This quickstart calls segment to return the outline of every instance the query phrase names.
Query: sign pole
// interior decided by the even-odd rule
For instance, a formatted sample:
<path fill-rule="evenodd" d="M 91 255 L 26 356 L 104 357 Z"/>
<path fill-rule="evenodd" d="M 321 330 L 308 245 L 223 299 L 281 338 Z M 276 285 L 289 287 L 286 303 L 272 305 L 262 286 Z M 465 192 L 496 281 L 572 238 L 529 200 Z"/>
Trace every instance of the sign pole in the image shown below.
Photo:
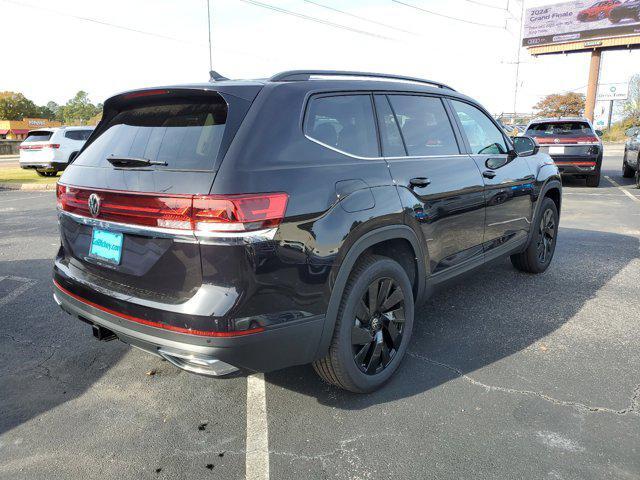
<path fill-rule="evenodd" d="M 610 102 L 610 106 L 609 111 L 607 129 L 609 130 L 611 129 L 613 112 L 614 104 L 614 100 L 611 100 Z"/>
<path fill-rule="evenodd" d="M 592 51 L 591 58 L 587 91 L 585 110 L 585 116 L 590 122 L 594 122 L 594 115 L 596 99 L 597 89 L 599 81 L 601 59 L 602 51 L 596 48 Z"/>

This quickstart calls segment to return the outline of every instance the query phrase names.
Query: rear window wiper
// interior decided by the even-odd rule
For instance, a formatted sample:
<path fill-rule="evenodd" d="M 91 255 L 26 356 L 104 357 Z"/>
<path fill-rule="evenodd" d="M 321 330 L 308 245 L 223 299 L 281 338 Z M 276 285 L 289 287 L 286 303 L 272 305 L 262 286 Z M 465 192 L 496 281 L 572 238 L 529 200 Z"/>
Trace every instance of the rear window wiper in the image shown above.
<path fill-rule="evenodd" d="M 137 157 L 128 157 L 112 155 L 106 158 L 111 164 L 117 167 L 140 167 L 156 165 L 167 166 L 168 164 L 162 161 L 153 161 L 148 159 Z"/>

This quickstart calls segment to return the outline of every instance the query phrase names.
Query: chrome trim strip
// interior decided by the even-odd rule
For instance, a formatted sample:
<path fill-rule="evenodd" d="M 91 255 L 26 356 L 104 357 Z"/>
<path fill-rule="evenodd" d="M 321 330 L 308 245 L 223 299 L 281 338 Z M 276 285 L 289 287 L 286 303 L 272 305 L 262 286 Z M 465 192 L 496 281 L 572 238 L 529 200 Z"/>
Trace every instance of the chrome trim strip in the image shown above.
<path fill-rule="evenodd" d="M 69 212 L 59 210 L 59 215 L 64 215 L 79 223 L 93 227 L 114 229 L 123 233 L 164 238 L 170 238 L 177 241 L 192 243 L 197 243 L 198 240 L 210 244 L 214 240 L 218 240 L 214 244 L 227 243 L 242 244 L 273 240 L 278 228 L 262 229 L 264 230 L 241 232 L 214 232 L 185 230 L 133 225 L 87 217 Z"/>
<path fill-rule="evenodd" d="M 416 156 L 382 157 L 364 157 L 352 154 L 341 150 L 324 143 L 309 136 L 305 132 L 304 136 L 309 140 L 315 143 L 331 150 L 349 157 L 361 160 L 409 160 L 414 159 L 437 158 L 460 157 L 470 157 L 466 154 L 455 154 L 433 155 Z"/>

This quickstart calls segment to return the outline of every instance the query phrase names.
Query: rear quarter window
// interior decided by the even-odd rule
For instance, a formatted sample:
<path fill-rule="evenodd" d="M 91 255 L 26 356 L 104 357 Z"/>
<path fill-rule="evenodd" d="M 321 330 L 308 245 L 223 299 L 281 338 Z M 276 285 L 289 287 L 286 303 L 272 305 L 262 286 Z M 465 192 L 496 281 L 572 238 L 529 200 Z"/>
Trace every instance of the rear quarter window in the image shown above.
<path fill-rule="evenodd" d="M 324 145 L 352 155 L 371 158 L 379 155 L 376 129 L 370 95 L 366 94 L 351 95 L 321 96 L 314 97 L 310 100 L 304 124 L 304 131 L 306 136 Z"/>
<path fill-rule="evenodd" d="M 227 104 L 220 96 L 218 99 L 196 100 L 175 100 L 166 103 L 126 108 L 109 120 L 104 130 L 82 153 L 74 163 L 78 165 L 112 167 L 106 159 L 110 156 L 142 158 L 153 161 L 166 162 L 167 165 L 154 167 L 160 169 L 197 170 L 209 170 L 213 168 L 221 143 L 225 128 L 227 116 Z"/>

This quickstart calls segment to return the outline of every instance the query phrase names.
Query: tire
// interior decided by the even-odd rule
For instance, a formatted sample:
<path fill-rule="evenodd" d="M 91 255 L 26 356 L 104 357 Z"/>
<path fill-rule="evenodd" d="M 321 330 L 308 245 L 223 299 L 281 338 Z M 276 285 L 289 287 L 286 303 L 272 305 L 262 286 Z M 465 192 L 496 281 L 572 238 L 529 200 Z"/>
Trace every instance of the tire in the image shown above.
<path fill-rule="evenodd" d="M 624 178 L 633 178 L 635 173 L 634 169 L 628 166 L 625 160 L 623 160 L 623 164 L 622 173 Z"/>
<path fill-rule="evenodd" d="M 636 185 L 637 188 L 640 189 L 640 171 L 639 169 L 636 173 L 635 177 Z"/>
<path fill-rule="evenodd" d="M 620 22 L 620 19 L 618 17 L 614 17 L 610 16 L 609 19 L 611 23 L 616 24 Z"/>
<path fill-rule="evenodd" d="M 48 176 L 46 171 L 42 170 L 40 170 L 36 169 L 36 172 L 39 176 L 44 177 Z"/>
<path fill-rule="evenodd" d="M 58 172 L 55 170 L 51 171 L 43 170 L 36 169 L 36 171 L 39 176 L 46 177 L 52 177 L 56 176 Z"/>
<path fill-rule="evenodd" d="M 547 270 L 553 258 L 557 241 L 559 220 L 558 211 L 555 202 L 548 197 L 543 200 L 535 220 L 532 225 L 534 229 L 528 246 L 525 251 L 511 256 L 511 262 L 515 268 L 526 273 L 539 274 Z"/>
<path fill-rule="evenodd" d="M 376 256 L 368 256 L 356 263 L 343 294 L 329 351 L 325 357 L 313 363 L 314 369 L 323 380 L 340 388 L 356 393 L 367 393 L 377 390 L 387 382 L 400 365 L 410 340 L 414 321 L 414 300 L 411 282 L 404 269 L 395 261 L 386 257 Z M 375 303 L 371 304 L 369 300 L 374 291 Z"/>
<path fill-rule="evenodd" d="M 600 174 L 598 173 L 596 174 L 587 176 L 586 179 L 586 186 L 589 187 L 598 187 L 600 183 Z"/>

